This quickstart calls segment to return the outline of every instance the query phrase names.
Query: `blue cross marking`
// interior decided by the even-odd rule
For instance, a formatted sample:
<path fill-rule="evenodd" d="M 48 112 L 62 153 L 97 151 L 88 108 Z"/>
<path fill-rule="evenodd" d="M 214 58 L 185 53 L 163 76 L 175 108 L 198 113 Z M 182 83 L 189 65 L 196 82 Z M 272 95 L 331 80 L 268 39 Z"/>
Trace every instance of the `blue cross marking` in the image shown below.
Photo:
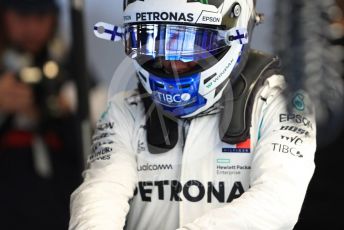
<path fill-rule="evenodd" d="M 119 33 L 118 30 L 119 27 L 116 26 L 115 25 L 113 30 L 107 29 L 104 30 L 104 33 L 110 34 L 111 36 L 110 40 L 113 41 L 115 41 L 116 36 L 117 37 L 121 38 L 123 37 L 123 33 Z M 97 31 L 98 29 L 98 27 L 96 26 L 94 26 L 94 30 Z"/>
<path fill-rule="evenodd" d="M 242 34 L 241 35 L 239 30 L 236 30 L 237 36 L 233 36 L 235 37 L 232 39 L 237 40 L 239 40 L 241 45 L 242 43 L 243 45 L 243 43 L 242 39 L 246 39 L 246 35 L 244 33 Z"/>
<path fill-rule="evenodd" d="M 117 25 L 116 27 L 115 25 L 113 31 L 106 29 L 105 28 L 105 33 L 111 34 L 111 41 L 114 41 L 116 37 L 117 36 L 121 38 L 122 38 L 123 34 L 124 33 L 120 33 L 117 31 L 118 29 Z"/>

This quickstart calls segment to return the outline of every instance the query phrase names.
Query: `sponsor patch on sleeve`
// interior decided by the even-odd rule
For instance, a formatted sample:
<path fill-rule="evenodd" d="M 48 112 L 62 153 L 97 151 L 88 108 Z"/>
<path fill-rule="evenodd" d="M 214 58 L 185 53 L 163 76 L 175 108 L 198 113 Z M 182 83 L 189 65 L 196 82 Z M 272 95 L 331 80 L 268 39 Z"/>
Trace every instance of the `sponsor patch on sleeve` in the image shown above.
<path fill-rule="evenodd" d="M 249 139 L 241 143 L 233 145 L 227 145 L 222 148 L 222 152 L 225 153 L 251 153 L 251 140 Z"/>

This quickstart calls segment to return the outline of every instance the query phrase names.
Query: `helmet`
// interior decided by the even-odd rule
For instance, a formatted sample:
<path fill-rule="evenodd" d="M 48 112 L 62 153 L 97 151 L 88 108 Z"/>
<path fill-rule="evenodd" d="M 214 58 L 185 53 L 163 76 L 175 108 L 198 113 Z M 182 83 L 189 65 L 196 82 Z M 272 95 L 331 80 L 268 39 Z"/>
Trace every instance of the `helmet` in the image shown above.
<path fill-rule="evenodd" d="M 183 118 L 193 117 L 210 111 L 215 103 L 219 101 L 227 85 L 234 82 L 242 70 L 247 60 L 250 36 L 256 21 L 255 0 L 128 0 L 124 0 L 124 37 L 126 54 L 133 58 L 138 77 L 146 92 L 150 94 L 155 104 L 173 116 Z M 166 69 L 166 65 L 175 66 L 180 64 L 184 67 L 179 73 L 173 68 Z"/>

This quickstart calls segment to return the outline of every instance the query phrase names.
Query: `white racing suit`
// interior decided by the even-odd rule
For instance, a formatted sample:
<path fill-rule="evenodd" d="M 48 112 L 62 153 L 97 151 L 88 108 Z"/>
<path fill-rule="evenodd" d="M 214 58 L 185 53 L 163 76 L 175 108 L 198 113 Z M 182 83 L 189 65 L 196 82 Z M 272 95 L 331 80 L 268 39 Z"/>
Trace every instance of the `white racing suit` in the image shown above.
<path fill-rule="evenodd" d="M 266 80 L 264 85 L 256 95 L 252 111 L 252 119 L 250 131 L 250 139 L 237 145 L 231 145 L 221 142 L 219 135 L 219 115 L 207 116 L 193 119 L 189 125 L 179 125 L 179 139 L 177 145 L 170 151 L 160 154 L 152 154 L 148 151 L 145 126 L 146 118 L 145 109 L 136 92 L 123 93 L 116 96 L 110 101 L 108 109 L 99 120 L 97 131 L 93 139 L 93 153 L 90 157 L 88 169 L 84 173 L 84 182 L 71 196 L 71 217 L 69 229 L 86 230 L 117 230 L 125 228 L 129 230 L 173 230 L 177 229 L 192 230 L 206 229 L 227 230 L 245 230 L 260 229 L 265 230 L 292 229 L 297 221 L 309 182 L 314 172 L 315 134 L 315 125 L 312 105 L 305 94 L 298 92 L 289 97 L 285 97 L 282 92 L 285 87 L 284 77 L 275 75 Z"/>

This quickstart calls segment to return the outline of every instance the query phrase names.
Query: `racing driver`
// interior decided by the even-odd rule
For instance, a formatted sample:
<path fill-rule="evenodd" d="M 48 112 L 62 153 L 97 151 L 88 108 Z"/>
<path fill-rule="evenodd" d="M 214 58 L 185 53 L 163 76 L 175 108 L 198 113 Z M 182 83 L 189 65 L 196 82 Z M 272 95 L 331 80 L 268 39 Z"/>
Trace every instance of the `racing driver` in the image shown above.
<path fill-rule="evenodd" d="M 255 0 L 124 0 L 123 28 L 104 23 L 97 23 L 94 29 L 97 36 L 113 41 L 124 40 L 126 54 L 131 58 L 139 80 L 138 89 L 117 94 L 109 100 L 108 107 L 97 123 L 97 130 L 93 138 L 92 153 L 88 161 L 88 166 L 83 175 L 84 181 L 71 197 L 71 211 L 70 230 L 113 230 L 117 229 L 140 230 L 189 230 L 212 229 L 220 230 L 269 229 L 292 229 L 297 221 L 307 188 L 314 171 L 315 136 L 316 132 L 312 105 L 304 91 L 290 92 L 279 70 L 279 61 L 277 57 L 250 49 L 250 43 L 253 27 L 260 22 L 260 15 L 255 12 Z"/>

